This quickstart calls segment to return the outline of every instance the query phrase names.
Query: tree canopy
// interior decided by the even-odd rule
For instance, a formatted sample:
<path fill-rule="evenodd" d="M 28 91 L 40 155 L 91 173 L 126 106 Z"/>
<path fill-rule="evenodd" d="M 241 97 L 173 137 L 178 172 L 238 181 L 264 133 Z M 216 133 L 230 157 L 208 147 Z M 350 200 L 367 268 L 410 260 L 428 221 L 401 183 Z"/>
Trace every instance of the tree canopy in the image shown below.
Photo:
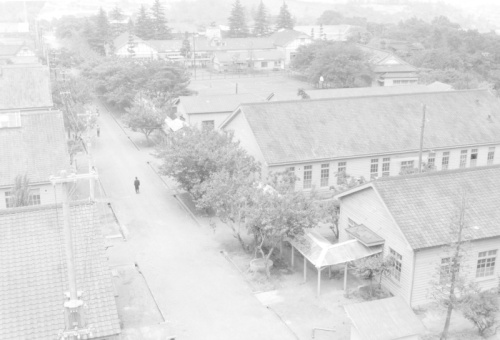
<path fill-rule="evenodd" d="M 231 12 L 229 19 L 228 18 L 229 24 L 229 36 L 234 38 L 244 37 L 248 36 L 248 27 L 246 21 L 245 14 L 245 10 L 240 1 L 241 0 L 235 0 Z"/>
<path fill-rule="evenodd" d="M 270 24 L 268 15 L 268 11 L 266 7 L 262 1 L 261 1 L 256 12 L 254 20 L 255 20 L 253 31 L 253 35 L 258 36 L 264 36 L 270 33 Z"/>
<path fill-rule="evenodd" d="M 151 39 L 162 40 L 171 39 L 170 29 L 167 25 L 167 21 L 165 16 L 164 9 L 159 0 L 155 0 L 151 8 L 151 27 L 152 31 L 151 35 Z"/>
<path fill-rule="evenodd" d="M 162 107 L 158 101 L 158 99 L 153 99 L 142 93 L 138 93 L 135 97 L 130 108 L 126 109 L 127 113 L 125 119 L 129 127 L 134 131 L 139 131 L 144 134 L 149 145 L 150 142 L 150 136 L 154 131 L 161 130 L 165 122 L 168 113 L 166 108 Z"/>
<path fill-rule="evenodd" d="M 153 27 L 153 23 L 151 18 L 147 12 L 145 5 L 141 5 L 134 27 L 135 31 L 135 35 L 142 39 L 147 40 L 152 39 L 154 34 Z"/>
<path fill-rule="evenodd" d="M 283 2 L 283 3 L 280 9 L 276 24 L 276 30 L 283 29 L 293 29 L 295 24 L 291 14 L 288 9 L 286 2 Z"/>

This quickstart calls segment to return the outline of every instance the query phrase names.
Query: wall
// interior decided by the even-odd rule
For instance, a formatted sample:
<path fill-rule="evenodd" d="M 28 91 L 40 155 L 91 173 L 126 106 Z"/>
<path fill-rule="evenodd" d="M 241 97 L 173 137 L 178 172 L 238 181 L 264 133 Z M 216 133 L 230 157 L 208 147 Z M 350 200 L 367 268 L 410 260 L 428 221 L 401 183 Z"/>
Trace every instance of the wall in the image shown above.
<path fill-rule="evenodd" d="M 408 243 L 399 228 L 395 223 L 375 191 L 371 188 L 368 188 L 355 194 L 341 198 L 341 210 L 339 220 L 339 242 L 343 242 L 352 238 L 344 231 L 348 226 L 348 218 L 358 224 L 362 224 L 380 236 L 385 239 L 384 250 L 384 256 L 388 256 L 390 247 L 402 256 L 402 261 L 401 276 L 399 281 L 392 277 L 384 277 L 382 283 L 392 294 L 400 296 L 409 304 L 410 298 L 411 285 L 413 274 L 413 250 Z"/>
<path fill-rule="evenodd" d="M 498 287 L 500 271 L 499 269 L 500 263 L 500 237 L 488 239 L 472 242 L 471 248 L 468 252 L 467 261 L 461 265 L 460 272 L 465 273 L 477 283 L 484 290 Z M 438 269 L 442 258 L 450 256 L 444 253 L 441 247 L 434 248 L 418 251 L 416 254 L 415 276 L 411 305 L 415 306 L 431 302 L 429 295 L 431 286 L 430 282 L 434 280 L 439 280 Z M 478 261 L 478 253 L 484 251 L 494 250 L 497 249 L 497 256 L 495 270 L 494 274 L 490 276 L 482 278 L 475 278 L 477 259 Z"/>
<path fill-rule="evenodd" d="M 297 39 L 294 40 L 284 47 L 277 48 L 280 50 L 285 52 L 285 59 L 284 64 L 288 66 L 291 62 L 292 57 L 290 56 L 295 53 L 296 53 L 297 49 L 301 46 L 309 44 L 313 41 L 312 40 L 307 38 L 303 38 L 305 40 Z"/>
<path fill-rule="evenodd" d="M 43 185 L 35 185 L 31 186 L 35 189 L 38 188 L 40 189 L 40 198 L 41 204 L 50 204 L 55 203 L 54 191 L 54 187 L 51 183 Z M 5 192 L 11 190 L 11 188 L 7 188 L 3 187 L 4 188 L 0 188 L 0 209 L 6 209 Z M 56 192 L 56 198 L 59 202 L 62 197 L 60 188 L 58 188 Z"/>
<path fill-rule="evenodd" d="M 385 77 L 383 81 L 383 86 L 397 86 L 414 85 L 418 83 L 418 77 L 412 78 L 389 78 Z M 406 84 L 398 84 L 394 82 L 396 81 L 408 81 L 408 83 Z"/>
<path fill-rule="evenodd" d="M 158 57 L 157 51 L 149 46 L 143 43 L 138 43 L 134 48 L 135 54 L 134 58 L 150 58 L 157 59 Z M 120 57 L 128 57 L 131 55 L 130 54 L 127 49 L 128 49 L 128 45 L 125 45 L 115 51 L 115 55 L 119 56 Z"/>

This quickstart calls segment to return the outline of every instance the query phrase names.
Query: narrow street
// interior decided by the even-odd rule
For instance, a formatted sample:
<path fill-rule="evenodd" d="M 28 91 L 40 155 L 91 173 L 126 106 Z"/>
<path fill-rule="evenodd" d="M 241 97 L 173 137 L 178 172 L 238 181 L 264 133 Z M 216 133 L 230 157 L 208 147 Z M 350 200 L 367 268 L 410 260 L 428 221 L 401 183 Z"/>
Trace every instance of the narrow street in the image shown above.
<path fill-rule="evenodd" d="M 100 175 L 100 179 L 121 223 L 128 231 L 128 240 L 108 249 L 110 266 L 138 263 L 169 325 L 178 339 L 198 340 L 205 339 L 296 339 L 290 331 L 277 316 L 258 302 L 241 276 L 220 253 L 220 247 L 214 239 L 210 228 L 197 225 L 183 209 L 173 196 L 173 191 L 167 188 L 146 162 L 152 160 L 151 149 L 137 150 L 110 114 L 102 106 L 99 121 L 101 136 L 93 141 L 93 156 Z M 133 182 L 136 175 L 141 181 L 140 194 L 135 194 Z"/>

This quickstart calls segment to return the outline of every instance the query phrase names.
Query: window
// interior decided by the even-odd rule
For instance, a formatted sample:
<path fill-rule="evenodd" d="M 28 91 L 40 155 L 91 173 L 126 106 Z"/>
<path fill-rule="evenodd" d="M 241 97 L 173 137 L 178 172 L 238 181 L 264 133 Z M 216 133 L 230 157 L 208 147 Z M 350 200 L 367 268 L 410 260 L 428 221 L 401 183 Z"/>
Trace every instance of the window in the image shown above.
<path fill-rule="evenodd" d="M 413 160 L 411 161 L 402 161 L 401 164 L 401 171 L 413 169 L 414 167 L 414 162 Z"/>
<path fill-rule="evenodd" d="M 476 166 L 478 154 L 478 149 L 472 149 L 471 151 L 470 162 L 470 166 L 472 167 Z"/>
<path fill-rule="evenodd" d="M 309 166 L 304 166 L 303 183 L 303 187 L 304 189 L 308 189 L 311 188 L 312 184 L 312 165 L 307 165 Z"/>
<path fill-rule="evenodd" d="M 442 170 L 444 170 L 448 169 L 449 161 L 449 154 L 451 153 L 447 152 L 443 152 L 442 161 Z"/>
<path fill-rule="evenodd" d="M 39 188 L 37 189 L 30 189 L 28 203 L 29 206 L 34 205 L 40 205 L 41 203 L 41 199 L 40 190 Z M 15 207 L 14 197 L 13 196 L 12 192 L 5 191 L 5 203 L 7 208 L 11 208 Z"/>
<path fill-rule="evenodd" d="M 465 168 L 466 166 L 468 150 L 461 150 L 460 158 L 460 162 L 459 167 L 461 168 Z"/>
<path fill-rule="evenodd" d="M 344 183 L 346 174 L 346 162 L 338 162 L 337 181 L 337 183 L 338 185 Z"/>
<path fill-rule="evenodd" d="M 431 152 L 430 154 L 429 152 L 427 164 L 430 169 L 436 168 L 435 167 L 435 158 L 436 154 L 433 152 Z"/>
<path fill-rule="evenodd" d="M 321 180 L 320 185 L 321 187 L 325 187 L 328 186 L 329 182 L 329 164 L 322 164 L 321 167 Z"/>
<path fill-rule="evenodd" d="M 207 130 L 213 130 L 214 128 L 214 120 L 208 120 L 206 121 L 202 121 L 202 129 Z"/>
<path fill-rule="evenodd" d="M 487 165 L 492 165 L 494 161 L 495 151 L 495 147 L 490 147 L 488 151 L 487 161 Z"/>
<path fill-rule="evenodd" d="M 393 84 L 396 85 L 405 85 L 417 83 L 417 80 L 393 80 Z"/>
<path fill-rule="evenodd" d="M 494 275 L 496 259 L 497 250 L 491 250 L 489 251 L 479 252 L 478 257 L 476 273 L 476 278 L 489 276 Z"/>
<path fill-rule="evenodd" d="M 294 173 L 295 171 L 295 167 L 288 167 L 284 170 L 286 171 Z"/>
<path fill-rule="evenodd" d="M 382 169 L 382 176 L 385 177 L 390 176 L 390 158 L 383 158 Z"/>
<path fill-rule="evenodd" d="M 261 62 L 261 67 L 263 68 L 267 68 L 268 66 L 268 62 Z"/>
<path fill-rule="evenodd" d="M 389 248 L 390 250 L 390 256 L 392 257 L 393 261 L 392 276 L 398 281 L 400 281 L 402 269 L 402 256 L 391 248 Z"/>
<path fill-rule="evenodd" d="M 449 278 L 452 273 L 452 266 L 451 259 L 452 258 L 449 257 L 441 259 L 440 275 L 440 279 L 439 280 L 440 284 L 447 283 L 449 280 Z M 459 272 L 460 263 L 457 260 L 455 273 Z"/>
<path fill-rule="evenodd" d="M 370 174 L 370 178 L 373 179 L 377 177 L 378 177 L 378 159 L 371 159 Z"/>

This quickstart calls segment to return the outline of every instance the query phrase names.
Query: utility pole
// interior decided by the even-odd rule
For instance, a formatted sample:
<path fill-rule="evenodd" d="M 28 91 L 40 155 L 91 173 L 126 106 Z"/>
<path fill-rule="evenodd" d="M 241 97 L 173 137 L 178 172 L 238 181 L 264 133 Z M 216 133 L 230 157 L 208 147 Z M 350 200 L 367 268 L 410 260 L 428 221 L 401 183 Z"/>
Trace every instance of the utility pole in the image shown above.
<path fill-rule="evenodd" d="M 422 120 L 420 136 L 420 140 L 419 157 L 419 161 L 418 168 L 420 174 L 422 171 L 422 155 L 423 151 L 424 133 L 425 129 L 426 113 L 426 106 L 424 103 L 423 107 Z"/>
<path fill-rule="evenodd" d="M 94 168 L 92 164 L 91 151 L 91 137 L 90 133 L 91 127 L 91 120 L 93 117 L 97 117 L 98 115 L 88 111 L 84 114 L 77 114 L 77 116 L 84 117 L 88 118 L 87 119 L 86 138 L 85 136 L 86 143 L 89 174 L 93 172 Z M 89 177 L 90 200 L 94 202 L 95 196 L 94 197 L 95 188 L 95 180 Z"/>
<path fill-rule="evenodd" d="M 84 304 L 81 298 L 83 292 L 77 290 L 76 273 L 76 268 L 74 260 L 73 244 L 71 220 L 70 216 L 71 214 L 69 203 L 68 191 L 71 183 L 75 183 L 78 179 L 97 178 L 95 173 L 77 175 L 75 174 L 68 175 L 66 171 L 61 171 L 61 177 L 51 177 L 50 180 L 54 186 L 59 185 L 63 186 L 61 191 L 62 197 L 63 223 L 63 230 L 65 238 L 65 246 L 66 260 L 69 290 L 66 294 L 67 299 L 64 303 L 66 327 L 59 335 L 59 339 L 69 339 L 74 340 L 91 335 L 91 329 L 87 327 L 83 309 Z"/>

